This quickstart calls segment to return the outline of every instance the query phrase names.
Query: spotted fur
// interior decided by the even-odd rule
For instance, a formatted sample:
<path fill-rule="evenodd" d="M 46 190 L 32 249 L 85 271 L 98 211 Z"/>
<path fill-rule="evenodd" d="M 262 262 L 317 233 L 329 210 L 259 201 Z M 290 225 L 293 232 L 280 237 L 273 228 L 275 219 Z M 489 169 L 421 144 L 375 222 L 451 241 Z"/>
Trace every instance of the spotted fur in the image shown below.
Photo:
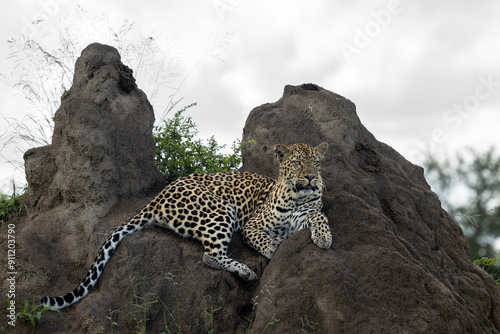
<path fill-rule="evenodd" d="M 44 305 L 59 309 L 66 307 L 85 297 L 94 287 L 106 264 L 123 238 L 127 235 L 140 230 L 153 222 L 169 229 L 184 237 L 189 237 L 202 242 L 204 249 L 203 261 L 216 269 L 226 270 L 248 280 L 256 280 L 256 274 L 245 265 L 227 257 L 227 251 L 232 235 L 236 231 L 241 231 L 245 241 L 267 258 L 271 258 L 281 242 L 300 229 L 311 228 L 311 236 L 314 243 L 320 248 L 329 248 L 332 240 L 326 216 L 320 212 L 322 207 L 321 198 L 323 184 L 320 172 L 320 164 L 329 146 L 324 143 L 315 148 L 302 144 L 296 144 L 289 147 L 282 145 L 275 145 L 275 153 L 280 165 L 278 180 L 247 172 L 237 172 L 206 174 L 193 174 L 171 183 L 163 191 L 128 222 L 120 226 L 111 233 L 98 252 L 84 280 L 73 291 L 57 297 L 45 297 L 40 301 Z"/>

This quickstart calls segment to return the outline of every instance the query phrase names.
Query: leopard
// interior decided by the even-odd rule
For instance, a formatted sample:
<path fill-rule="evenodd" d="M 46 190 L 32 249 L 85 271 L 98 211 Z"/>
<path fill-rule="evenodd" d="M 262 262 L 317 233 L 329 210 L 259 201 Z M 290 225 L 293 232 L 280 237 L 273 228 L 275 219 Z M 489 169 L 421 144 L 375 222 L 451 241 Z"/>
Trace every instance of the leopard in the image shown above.
<path fill-rule="evenodd" d="M 325 142 L 315 147 L 300 143 L 289 146 L 279 144 L 274 146 L 274 153 L 279 163 L 278 179 L 247 171 L 222 172 L 205 174 L 196 173 L 181 178 L 169 184 L 135 216 L 115 229 L 107 238 L 99 249 L 91 266 L 82 282 L 73 290 L 63 295 L 53 297 L 47 296 L 41 299 L 41 304 L 58 310 L 70 306 L 85 297 L 94 288 L 106 265 L 124 237 L 140 230 L 153 223 L 170 230 L 175 234 L 200 241 L 204 249 L 203 262 L 213 268 L 227 271 L 247 281 L 257 280 L 257 275 L 248 266 L 229 257 L 227 251 L 234 232 L 240 232 L 244 242 L 268 259 L 273 257 L 281 243 L 299 230 L 310 228 L 312 242 L 321 249 L 329 249 L 332 243 L 332 236 L 327 217 L 322 211 L 322 194 L 324 187 L 321 171 L 321 164 L 329 145 Z"/>

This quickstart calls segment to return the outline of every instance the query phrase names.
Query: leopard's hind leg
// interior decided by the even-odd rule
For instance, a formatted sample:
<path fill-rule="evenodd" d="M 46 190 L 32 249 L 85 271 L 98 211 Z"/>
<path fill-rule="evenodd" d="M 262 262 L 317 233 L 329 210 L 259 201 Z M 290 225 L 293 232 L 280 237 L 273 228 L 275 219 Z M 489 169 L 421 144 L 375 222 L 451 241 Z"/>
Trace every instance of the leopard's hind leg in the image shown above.
<path fill-rule="evenodd" d="M 204 262 L 208 265 L 214 268 L 228 271 L 237 275 L 246 280 L 253 280 L 257 279 L 257 275 L 250 269 L 246 265 L 239 262 L 231 258 L 224 254 L 214 252 L 210 249 L 205 248 L 205 252 L 203 258 Z"/>
<path fill-rule="evenodd" d="M 202 187 L 192 188 L 185 184 L 180 184 L 182 191 L 189 190 L 196 196 L 184 197 L 175 197 L 167 192 L 163 192 L 155 205 L 154 211 L 158 213 L 157 224 L 173 231 L 182 236 L 192 238 L 202 243 L 205 251 L 203 258 L 204 262 L 214 268 L 228 271 L 248 280 L 253 280 L 257 278 L 256 274 L 245 265 L 227 256 L 227 251 L 233 232 L 240 230 L 241 222 L 238 221 L 237 209 L 221 196 L 217 195 L 215 191 L 206 189 Z M 196 214 L 189 215 L 189 209 L 196 210 Z M 181 189 L 176 189 L 172 194 L 181 193 Z"/>
<path fill-rule="evenodd" d="M 206 264 L 214 268 L 228 271 L 241 277 L 246 280 L 253 280 L 257 279 L 257 275 L 245 265 L 227 256 L 228 247 L 232 237 L 233 232 L 236 230 L 235 211 L 231 206 L 227 206 L 227 213 L 213 218 L 213 221 L 207 224 L 207 228 L 202 231 L 198 231 L 199 238 L 203 245 L 205 252 L 203 256 L 203 259 Z M 225 220 L 225 224 L 220 223 Z"/>

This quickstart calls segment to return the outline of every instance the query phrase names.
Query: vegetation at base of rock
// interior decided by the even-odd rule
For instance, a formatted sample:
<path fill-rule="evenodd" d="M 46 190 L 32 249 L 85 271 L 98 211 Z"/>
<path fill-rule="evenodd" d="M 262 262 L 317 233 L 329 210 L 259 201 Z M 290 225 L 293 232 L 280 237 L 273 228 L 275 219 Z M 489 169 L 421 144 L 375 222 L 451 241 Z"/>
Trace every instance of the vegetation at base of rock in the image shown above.
<path fill-rule="evenodd" d="M 171 311 L 157 293 L 147 292 L 147 277 L 151 275 L 142 276 L 132 271 L 132 265 L 136 261 L 135 257 L 119 255 L 121 265 L 120 269 L 125 271 L 130 283 L 133 297 L 133 301 L 116 310 L 110 311 L 110 315 L 106 317 L 110 322 L 110 329 L 120 330 L 120 326 L 117 319 L 121 312 L 125 317 L 125 324 L 132 333 L 147 333 L 146 325 L 148 321 L 152 321 L 155 319 L 146 317 L 155 306 L 155 304 L 161 304 L 161 308 L 165 309 L 167 313 L 163 312 L 163 319 L 164 327 L 161 334 L 179 334 L 183 333 L 181 316 L 179 310 L 179 297 L 176 291 L 175 298 L 177 310 Z M 250 333 L 256 316 L 257 308 L 261 302 L 272 302 L 270 289 L 275 287 L 265 285 L 256 296 L 252 298 L 252 307 L 251 314 L 244 320 L 248 321 L 248 326 L 243 333 L 233 332 L 239 334 Z M 224 308 L 221 307 L 212 307 L 204 312 L 210 326 L 205 328 L 207 334 L 212 334 L 218 333 L 214 329 L 216 314 Z M 314 330 L 317 323 L 310 322 L 307 316 L 300 318 L 302 326 L 299 331 L 306 333 L 309 330 Z M 270 319 L 259 333 L 264 333 L 272 326 L 281 321 L 273 314 Z M 173 274 L 167 272 L 164 277 L 170 281 L 174 286 L 178 285 Z M 106 329 L 102 326 L 92 332 L 94 333 L 104 333 Z M 173 323 L 173 328 L 168 325 Z"/>
<path fill-rule="evenodd" d="M 181 177 L 194 173 L 209 173 L 235 171 L 241 164 L 241 148 L 242 144 L 238 141 L 234 141 L 232 145 L 232 153 L 221 153 L 226 145 L 219 145 L 213 136 L 205 142 L 201 139 L 195 139 L 198 132 L 197 125 L 193 122 L 192 118 L 184 115 L 184 112 L 189 108 L 197 105 L 194 103 L 189 105 L 181 110 L 176 112 L 173 118 L 165 120 L 162 125 L 154 128 L 153 135 L 156 145 L 156 152 L 154 161 L 158 169 L 165 174 L 167 184 Z"/>
<path fill-rule="evenodd" d="M 130 326 L 134 326 L 133 333 L 146 333 L 146 325 L 148 320 L 147 311 L 148 305 L 159 303 L 159 298 L 157 294 L 151 292 L 140 294 L 138 290 L 139 286 L 145 283 L 145 279 L 152 274 L 147 274 L 143 276 L 133 273 L 130 269 L 130 261 L 134 261 L 129 257 L 125 257 L 119 262 L 125 261 L 125 266 L 130 283 L 134 301 L 129 304 L 131 306 L 132 310 L 127 313 L 126 317 L 130 322 Z"/>
<path fill-rule="evenodd" d="M 222 309 L 222 307 L 217 307 L 219 308 L 211 308 L 210 311 L 205 311 L 206 315 L 208 318 L 210 323 L 210 327 L 208 328 L 207 329 L 207 333 L 210 334 L 214 334 L 213 323 L 215 313 Z"/>
<path fill-rule="evenodd" d="M 63 324 L 63 328 L 65 325 L 65 319 L 61 311 L 52 308 L 48 306 L 44 306 L 40 304 L 35 305 L 35 301 L 32 302 L 31 307 L 28 300 L 24 301 L 23 309 L 20 311 L 15 313 L 15 319 L 14 321 L 15 325 L 18 325 L 20 320 L 23 323 L 27 323 L 34 333 L 36 325 L 42 321 L 42 314 L 48 311 L 53 311 L 58 313 L 61 317 Z M 2 332 L 6 332 L 6 328 L 11 325 L 8 324 L 4 327 L 2 327 Z M 6 304 L 10 305 L 9 300 Z"/>
<path fill-rule="evenodd" d="M 301 317 L 300 319 L 302 326 L 300 330 L 304 333 L 308 333 L 308 330 L 312 330 L 314 331 L 318 325 L 318 323 L 314 322 L 309 320 L 307 315 L 303 318 Z"/>
<path fill-rule="evenodd" d="M 270 289 L 275 288 L 272 286 L 264 285 L 262 289 L 260 290 L 259 294 L 252 298 L 253 305 L 251 313 L 249 318 L 244 319 L 249 322 L 248 328 L 246 329 L 244 333 L 250 333 L 251 329 L 252 329 L 257 312 L 258 305 L 263 301 L 266 301 L 272 303 L 272 300 L 270 299 L 271 295 Z M 270 319 L 264 327 L 260 333 L 264 333 L 269 326 L 273 326 L 281 320 L 276 318 L 275 314 L 273 314 Z M 238 334 L 242 334 L 237 332 L 236 332 Z"/>
<path fill-rule="evenodd" d="M 483 153 L 470 148 L 459 154 L 454 158 L 439 158 L 429 155 L 423 165 L 426 171 L 426 177 L 433 189 L 439 196 L 443 206 L 460 224 L 469 242 L 471 249 L 471 259 L 478 259 L 482 257 L 495 257 L 500 255 L 498 250 L 493 246 L 495 240 L 500 237 L 500 206 L 498 202 L 500 195 L 500 156 L 495 152 L 495 148 L 491 147 Z M 461 203 L 457 203 L 455 194 L 459 192 L 466 195 L 466 199 Z"/>
<path fill-rule="evenodd" d="M 490 258 L 482 257 L 484 258 L 477 259 L 473 261 L 474 263 L 475 264 L 487 272 L 495 281 L 498 287 L 500 288 L 500 257 L 494 258 Z"/>
<path fill-rule="evenodd" d="M 179 301 L 177 292 L 174 298 L 177 306 L 177 311 L 170 311 L 166 304 L 160 297 L 158 293 L 145 291 L 148 283 L 147 279 L 151 274 L 144 275 L 144 276 L 132 271 L 132 266 L 136 261 L 136 257 L 119 255 L 120 259 L 119 262 L 121 265 L 119 269 L 126 272 L 124 276 L 128 277 L 133 297 L 133 301 L 123 305 L 120 309 L 112 310 L 106 318 L 110 321 L 109 329 L 124 330 L 120 326 L 126 326 L 131 333 L 147 333 L 147 322 L 155 320 L 148 317 L 148 313 L 155 304 L 161 304 L 161 306 L 167 313 L 163 312 L 163 320 L 164 326 L 161 334 L 182 333 L 179 309 Z M 175 276 L 170 273 L 166 273 L 164 278 L 175 286 L 178 284 L 174 281 Z M 106 333 L 106 329 L 102 326 L 92 332 L 94 333 Z M 118 323 L 118 318 L 120 318 L 120 314 L 125 315 L 125 324 Z M 206 313 L 213 317 L 213 314 L 221 308 L 210 311 L 213 313 Z M 170 328 L 168 325 L 173 323 L 175 328 Z M 212 324 L 213 318 L 209 318 Z"/>
<path fill-rule="evenodd" d="M 171 311 L 160 297 L 158 293 L 148 292 L 147 285 L 147 278 L 150 274 L 142 276 L 132 271 L 132 266 L 135 262 L 136 258 L 132 256 L 117 255 L 120 257 L 120 270 L 124 271 L 129 280 L 133 297 L 133 301 L 116 310 L 110 311 L 110 315 L 106 317 L 110 322 L 110 329 L 120 330 L 120 325 L 117 319 L 121 312 L 125 317 L 126 325 L 132 333 L 147 333 L 146 325 L 148 321 L 152 321 L 155 319 L 146 317 L 156 303 L 168 313 L 163 312 L 163 319 L 164 327 L 161 334 L 179 334 L 183 333 L 181 316 L 180 311 L 179 297 L 177 288 L 174 298 L 175 300 L 176 310 Z M 272 302 L 270 289 L 275 287 L 265 285 L 256 296 L 252 298 L 253 307 L 250 316 L 246 319 L 248 322 L 248 328 L 242 333 L 250 333 L 254 322 L 258 305 L 263 301 Z M 224 308 L 220 307 L 212 307 L 204 312 L 209 323 L 209 327 L 205 329 L 208 334 L 215 334 L 214 326 L 216 314 Z M 306 315 L 304 319 L 300 318 L 302 325 L 301 331 L 307 333 L 306 329 L 313 329 L 317 323 L 310 322 Z M 262 334 L 271 326 L 276 324 L 281 321 L 273 314 L 265 326 L 260 332 Z M 174 287 L 178 286 L 175 275 L 166 272 L 165 279 L 171 282 Z M 102 326 L 92 332 L 94 333 L 104 333 L 106 329 Z"/>
<path fill-rule="evenodd" d="M 4 194 L 0 194 L 0 223 L 2 227 L 9 219 L 21 210 L 21 199 L 26 195 L 23 193 L 19 194 L 16 190 L 15 184 L 14 189 L 11 195 Z"/>

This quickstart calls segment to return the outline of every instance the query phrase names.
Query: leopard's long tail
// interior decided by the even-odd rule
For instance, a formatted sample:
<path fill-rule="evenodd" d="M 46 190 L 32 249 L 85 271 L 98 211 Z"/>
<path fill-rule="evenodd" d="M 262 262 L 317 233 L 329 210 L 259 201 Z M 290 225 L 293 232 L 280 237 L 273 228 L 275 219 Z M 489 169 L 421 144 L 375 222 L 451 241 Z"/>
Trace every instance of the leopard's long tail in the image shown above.
<path fill-rule="evenodd" d="M 69 306 L 77 302 L 83 298 L 92 290 L 103 271 L 104 267 L 113 254 L 122 239 L 127 235 L 143 229 L 147 225 L 154 221 L 152 213 L 148 212 L 147 207 L 144 209 L 128 222 L 120 226 L 110 234 L 99 250 L 84 280 L 72 291 L 60 296 L 53 297 L 47 296 L 41 299 L 41 304 L 52 307 L 54 309 L 61 309 Z"/>

